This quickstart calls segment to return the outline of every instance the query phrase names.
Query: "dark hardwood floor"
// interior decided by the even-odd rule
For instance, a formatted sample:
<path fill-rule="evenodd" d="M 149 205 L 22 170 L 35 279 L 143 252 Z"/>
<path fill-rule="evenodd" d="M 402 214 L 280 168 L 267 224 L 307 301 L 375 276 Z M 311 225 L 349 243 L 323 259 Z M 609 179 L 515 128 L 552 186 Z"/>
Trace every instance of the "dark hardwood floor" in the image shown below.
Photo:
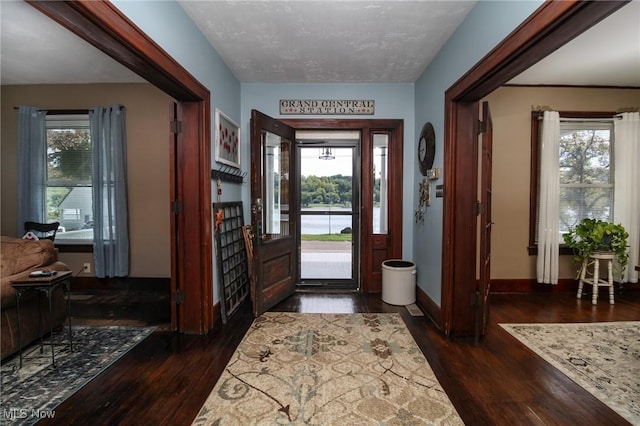
<path fill-rule="evenodd" d="M 467 425 L 627 425 L 626 421 L 507 334 L 498 324 L 512 322 L 584 322 L 640 320 L 640 290 L 630 290 L 616 296 L 616 305 L 610 305 L 604 301 L 593 307 L 588 299 L 577 300 L 573 294 L 495 294 L 491 296 L 490 323 L 485 337 L 477 344 L 471 339 L 447 339 L 424 317 L 411 317 L 405 308 L 388 305 L 381 301 L 380 295 L 298 293 L 272 310 L 292 312 L 400 312 L 445 390 Z M 181 335 L 168 330 L 168 298 L 158 299 L 153 293 L 133 292 L 116 297 L 113 293 L 75 293 L 72 308 L 74 322 L 94 324 L 156 324 L 159 329 L 97 377 L 56 408 L 54 420 L 42 421 L 38 424 L 119 424 L 190 425 L 253 319 L 248 306 L 244 306 L 226 325 L 205 336 Z"/>

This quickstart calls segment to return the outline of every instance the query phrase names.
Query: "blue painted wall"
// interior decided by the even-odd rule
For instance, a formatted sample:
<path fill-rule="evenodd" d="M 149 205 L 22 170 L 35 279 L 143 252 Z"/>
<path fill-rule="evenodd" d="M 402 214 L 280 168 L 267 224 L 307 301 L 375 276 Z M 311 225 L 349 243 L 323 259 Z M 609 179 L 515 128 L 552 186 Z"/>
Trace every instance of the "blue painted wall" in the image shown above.
<path fill-rule="evenodd" d="M 219 108 L 235 122 L 240 123 L 240 83 L 235 77 L 209 42 L 178 3 L 174 1 L 147 1 L 115 0 L 111 2 L 118 8 L 203 85 L 208 88 L 211 94 L 211 111 L 212 129 L 211 139 L 215 138 L 215 109 Z M 222 201 L 228 201 L 241 199 L 242 193 L 242 185 L 224 184 Z M 212 165 L 215 153 L 212 147 Z M 212 200 L 216 199 L 212 193 Z"/>
<path fill-rule="evenodd" d="M 542 1 L 479 1 L 431 63 L 415 84 L 415 134 L 419 135 L 423 125 L 428 121 L 434 125 L 436 137 L 436 154 L 433 167 L 443 168 L 444 106 L 444 93 L 451 86 L 543 3 Z M 434 197 L 432 192 L 431 204 L 426 210 L 424 223 L 412 225 L 411 231 L 414 236 L 413 257 L 417 265 L 417 284 L 436 304 L 440 305 L 441 299 L 443 199 Z M 415 167 L 413 185 L 416 193 L 418 182 L 422 179 L 419 170 Z M 435 190 L 435 185 L 444 183 L 442 178 L 433 184 L 432 189 Z M 417 200 L 414 196 L 414 209 L 417 209 Z M 408 146 L 415 149 L 415 143 Z"/>
<path fill-rule="evenodd" d="M 417 206 L 417 187 L 421 178 L 415 160 L 416 138 L 426 120 L 432 122 L 435 128 L 437 144 L 434 167 L 443 167 L 444 92 L 535 10 L 543 1 L 479 1 L 415 84 L 267 84 L 239 83 L 181 7 L 175 1 L 141 1 L 113 0 L 114 4 L 196 78 L 212 92 L 212 124 L 214 120 L 215 108 L 219 108 L 241 126 L 242 152 L 242 169 L 248 172 L 248 143 L 250 111 L 255 108 L 275 118 L 279 117 L 278 100 L 283 99 L 372 99 L 376 101 L 374 118 L 404 119 L 404 149 L 405 177 L 404 182 L 403 257 L 418 264 L 418 284 L 437 305 L 441 303 L 442 223 L 443 213 L 442 199 L 433 197 L 426 213 L 424 223 L 415 224 L 413 213 Z M 248 184 L 236 185 L 226 184 L 222 201 L 240 199 L 245 203 L 245 218 L 249 215 L 250 189 Z M 353 116 L 331 116 L 335 118 L 353 118 Z"/>
<path fill-rule="evenodd" d="M 111 2 L 118 8 L 203 85 L 208 88 L 211 94 L 211 138 L 215 137 L 215 111 L 218 107 L 235 122 L 240 122 L 240 83 L 233 75 L 222 59 L 179 4 L 173 1 L 137 1 L 115 0 Z M 246 185 L 224 183 L 221 201 L 244 200 L 248 203 L 248 195 L 245 200 Z M 213 274 L 214 303 L 219 302 L 217 263 L 212 258 Z M 216 200 L 216 186 L 212 185 L 212 200 Z M 212 165 L 215 153 L 212 148 Z M 242 167 L 247 171 L 246 162 Z"/>

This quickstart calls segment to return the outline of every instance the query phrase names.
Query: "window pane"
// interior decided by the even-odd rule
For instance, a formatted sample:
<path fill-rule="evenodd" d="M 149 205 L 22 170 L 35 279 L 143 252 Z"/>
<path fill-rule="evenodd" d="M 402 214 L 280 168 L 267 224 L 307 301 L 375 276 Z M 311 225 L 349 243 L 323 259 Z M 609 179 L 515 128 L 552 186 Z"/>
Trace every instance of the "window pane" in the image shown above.
<path fill-rule="evenodd" d="M 90 134 L 88 129 L 65 129 L 57 128 L 47 130 L 47 179 L 48 181 L 90 184 L 91 180 L 91 143 Z"/>
<path fill-rule="evenodd" d="M 606 188 L 590 187 L 560 187 L 560 232 L 565 233 L 569 231 L 569 228 L 576 226 L 581 219 L 588 218 L 593 218 L 608 221 L 612 221 L 613 191 L 613 187 Z"/>
<path fill-rule="evenodd" d="M 92 187 L 71 187 L 49 186 L 47 189 L 47 217 L 48 221 L 60 221 L 60 226 L 56 238 L 56 243 L 72 242 L 78 240 L 93 241 Z"/>
<path fill-rule="evenodd" d="M 46 198 L 47 220 L 58 220 L 61 224 L 56 239 L 56 243 L 84 243 L 93 241 L 93 219 L 91 173 L 91 140 L 89 127 L 88 114 L 78 115 L 53 115 L 47 116 L 47 143 Z"/>
<path fill-rule="evenodd" d="M 611 120 L 588 120 L 566 120 L 561 122 L 560 150 L 559 155 L 560 189 L 560 202 L 559 206 L 560 218 L 559 227 L 561 234 L 568 232 L 570 228 L 575 227 L 583 218 L 593 218 L 608 221 L 613 220 L 613 196 L 614 192 L 613 181 L 612 144 L 613 124 Z"/>
<path fill-rule="evenodd" d="M 386 234 L 388 231 L 388 221 L 387 217 L 388 205 L 388 193 L 387 189 L 388 183 L 388 161 L 387 154 L 389 145 L 388 140 L 389 136 L 385 134 L 375 134 L 374 137 L 373 167 L 374 171 L 374 186 L 373 191 L 374 195 L 373 206 L 373 234 Z"/>
<path fill-rule="evenodd" d="M 264 204 L 263 213 L 264 231 L 268 239 L 276 239 L 290 236 L 289 221 L 290 194 L 289 187 L 291 142 L 269 132 L 263 132 L 263 161 L 264 191 Z"/>
<path fill-rule="evenodd" d="M 578 130 L 570 133 L 563 133 L 560 139 L 560 184 L 578 183 L 599 184 L 611 183 L 612 169 L 610 165 L 610 130 Z"/>

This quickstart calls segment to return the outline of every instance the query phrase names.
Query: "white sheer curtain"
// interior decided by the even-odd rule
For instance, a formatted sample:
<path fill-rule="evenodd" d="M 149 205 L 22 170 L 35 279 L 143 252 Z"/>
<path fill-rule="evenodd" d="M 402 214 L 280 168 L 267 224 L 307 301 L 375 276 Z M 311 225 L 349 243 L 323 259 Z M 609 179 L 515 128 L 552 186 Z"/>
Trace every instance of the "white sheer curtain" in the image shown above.
<path fill-rule="evenodd" d="M 541 144 L 539 203 L 538 239 L 537 274 L 537 283 L 558 284 L 559 240 L 559 153 L 560 119 L 558 111 L 545 111 L 541 127 Z"/>
<path fill-rule="evenodd" d="M 18 235 L 21 236 L 24 232 L 24 221 L 46 222 L 45 207 L 46 192 L 44 183 L 46 166 L 46 119 L 47 111 L 29 106 L 20 106 L 18 114 L 18 183 L 17 187 L 18 199 Z"/>
<path fill-rule="evenodd" d="M 629 263 L 622 277 L 623 282 L 638 283 L 638 271 L 635 271 L 635 266 L 640 264 L 639 252 L 640 238 L 640 112 L 621 113 L 622 118 L 614 120 L 615 193 L 614 198 L 614 222 L 622 224 L 629 234 Z"/>
<path fill-rule="evenodd" d="M 117 105 L 106 107 L 96 107 L 89 112 L 92 146 L 92 176 L 94 223 L 94 253 L 95 273 L 98 278 L 111 277 L 123 277 L 128 275 L 129 269 L 128 204 L 127 198 L 126 147 L 125 112 L 124 107 Z"/>

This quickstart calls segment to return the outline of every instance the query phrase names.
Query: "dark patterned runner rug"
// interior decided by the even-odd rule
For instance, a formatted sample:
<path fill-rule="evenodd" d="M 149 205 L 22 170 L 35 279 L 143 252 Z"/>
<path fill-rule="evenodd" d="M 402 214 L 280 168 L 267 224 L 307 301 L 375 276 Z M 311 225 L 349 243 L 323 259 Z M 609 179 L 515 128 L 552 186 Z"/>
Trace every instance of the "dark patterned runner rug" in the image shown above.
<path fill-rule="evenodd" d="M 574 323 L 560 324 L 499 324 L 506 330 L 526 346 L 609 407 L 634 425 L 640 425 L 640 321 L 626 322 Z"/>
<path fill-rule="evenodd" d="M 361 425 L 404 424 L 463 425 L 461 420 L 399 314 L 306 314 L 269 312 L 256 319 L 235 352 L 223 373 L 194 421 L 195 425 Z"/>
<path fill-rule="evenodd" d="M 0 424 L 23 425 L 30 425 L 45 417 L 55 418 L 55 407 L 103 371 L 142 340 L 151 334 L 156 327 L 132 327 L 110 326 L 103 327 L 87 326 L 72 326 L 73 352 L 69 351 L 67 328 L 54 333 L 55 367 L 51 365 L 50 345 L 45 343 L 41 354 L 39 341 L 23 351 L 23 367 L 19 369 L 19 356 L 3 361 L 0 371 L 1 378 L 0 399 Z"/>

